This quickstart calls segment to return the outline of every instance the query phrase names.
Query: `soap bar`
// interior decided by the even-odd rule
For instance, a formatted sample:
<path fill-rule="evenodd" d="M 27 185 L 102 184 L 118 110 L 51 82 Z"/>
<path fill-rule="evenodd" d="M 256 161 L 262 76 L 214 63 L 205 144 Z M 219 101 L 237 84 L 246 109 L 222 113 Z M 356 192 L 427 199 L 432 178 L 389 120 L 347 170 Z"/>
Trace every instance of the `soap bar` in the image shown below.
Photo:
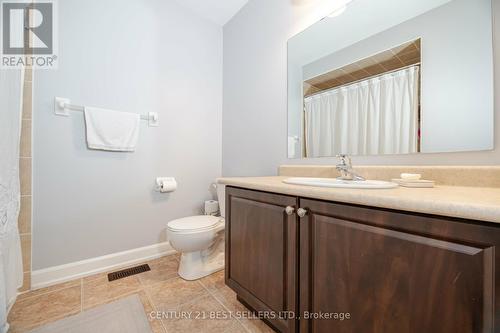
<path fill-rule="evenodd" d="M 406 180 L 417 180 L 421 179 L 421 174 L 420 174 L 402 173 L 400 176 L 401 179 Z"/>

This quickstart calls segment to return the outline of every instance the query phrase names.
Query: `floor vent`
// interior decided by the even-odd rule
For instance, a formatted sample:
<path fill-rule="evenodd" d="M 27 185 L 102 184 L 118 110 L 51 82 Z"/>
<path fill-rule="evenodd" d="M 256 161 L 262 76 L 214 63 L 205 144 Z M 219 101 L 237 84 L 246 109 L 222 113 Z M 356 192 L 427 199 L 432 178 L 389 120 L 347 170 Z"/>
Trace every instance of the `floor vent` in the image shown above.
<path fill-rule="evenodd" d="M 108 276 L 108 281 L 112 281 L 134 275 L 148 271 L 150 271 L 150 268 L 148 264 L 144 264 L 144 265 L 137 266 L 135 267 L 129 268 L 115 272 L 109 273 Z"/>

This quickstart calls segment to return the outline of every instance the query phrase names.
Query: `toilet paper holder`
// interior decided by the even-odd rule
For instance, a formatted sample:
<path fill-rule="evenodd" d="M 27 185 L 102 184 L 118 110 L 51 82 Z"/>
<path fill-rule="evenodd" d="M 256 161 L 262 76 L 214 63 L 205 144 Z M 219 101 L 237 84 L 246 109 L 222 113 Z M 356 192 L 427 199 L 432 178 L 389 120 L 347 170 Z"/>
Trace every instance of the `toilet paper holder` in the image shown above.
<path fill-rule="evenodd" d="M 156 178 L 156 189 L 158 192 L 165 193 L 169 193 L 175 191 L 177 188 L 177 183 L 174 177 L 160 177 Z"/>

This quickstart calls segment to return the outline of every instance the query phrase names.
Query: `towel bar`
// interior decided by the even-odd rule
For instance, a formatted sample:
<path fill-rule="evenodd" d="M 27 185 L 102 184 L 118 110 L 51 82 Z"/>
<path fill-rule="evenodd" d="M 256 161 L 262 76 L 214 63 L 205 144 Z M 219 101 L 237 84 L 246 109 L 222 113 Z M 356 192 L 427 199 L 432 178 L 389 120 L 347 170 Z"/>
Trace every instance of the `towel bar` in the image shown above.
<path fill-rule="evenodd" d="M 69 99 L 59 97 L 55 97 L 54 104 L 54 114 L 61 116 L 69 116 L 69 111 L 83 112 L 85 108 L 84 106 L 71 104 Z M 159 122 L 158 113 L 154 112 L 150 112 L 147 114 L 141 114 L 140 117 L 141 120 L 147 120 L 150 127 L 159 127 Z"/>

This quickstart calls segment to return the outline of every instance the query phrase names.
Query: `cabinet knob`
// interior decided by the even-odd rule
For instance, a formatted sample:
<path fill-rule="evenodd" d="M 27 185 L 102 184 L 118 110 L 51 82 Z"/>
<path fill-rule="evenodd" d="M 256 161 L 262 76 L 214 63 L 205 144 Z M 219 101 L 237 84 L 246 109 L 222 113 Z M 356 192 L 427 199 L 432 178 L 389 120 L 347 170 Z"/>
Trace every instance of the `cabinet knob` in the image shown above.
<path fill-rule="evenodd" d="M 301 208 L 300 207 L 297 211 L 298 216 L 300 217 L 304 217 L 306 215 L 308 211 L 305 209 Z"/>
<path fill-rule="evenodd" d="M 295 209 L 295 208 L 291 206 L 287 206 L 285 209 L 286 214 L 288 215 L 292 215 L 294 213 Z"/>

